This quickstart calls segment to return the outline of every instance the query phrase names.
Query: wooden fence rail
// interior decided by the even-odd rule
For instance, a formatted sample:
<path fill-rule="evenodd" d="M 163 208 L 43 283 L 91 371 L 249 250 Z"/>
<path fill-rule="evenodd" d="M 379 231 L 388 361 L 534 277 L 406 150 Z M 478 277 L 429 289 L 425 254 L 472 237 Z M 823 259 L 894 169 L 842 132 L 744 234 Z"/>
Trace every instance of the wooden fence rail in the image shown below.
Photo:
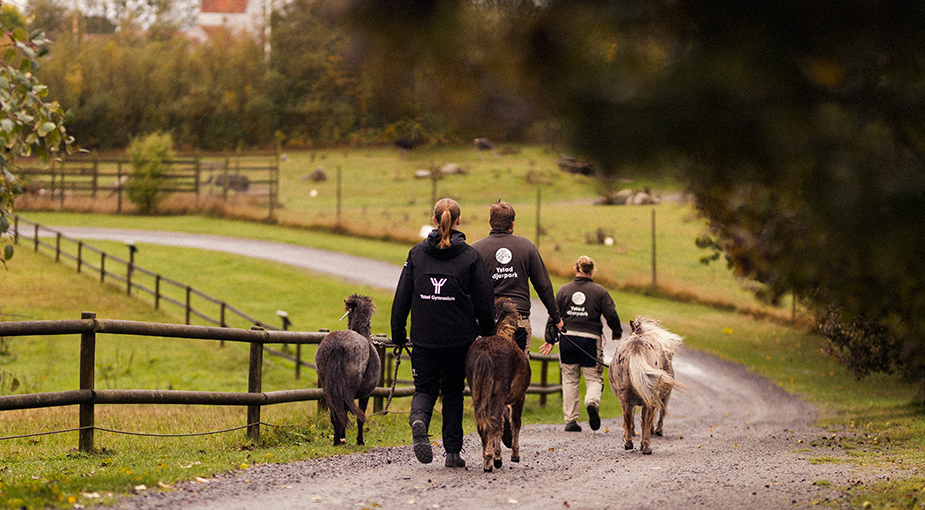
<path fill-rule="evenodd" d="M 261 407 L 273 404 L 324 399 L 323 391 L 317 388 L 262 392 L 263 348 L 265 344 L 318 344 L 326 333 L 279 331 L 269 331 L 258 328 L 247 330 L 243 329 L 117 320 L 97 319 L 94 312 L 84 312 L 79 320 L 0 322 L 0 336 L 80 335 L 80 370 L 78 390 L 44 393 L 0 396 L 0 411 L 7 410 L 75 405 L 80 405 L 79 415 L 78 446 L 80 451 L 94 451 L 95 404 L 167 404 L 234 405 L 247 407 L 246 429 L 248 438 L 259 439 Z M 95 390 L 96 344 L 98 334 L 111 334 L 245 342 L 251 344 L 247 393 L 167 390 Z M 383 376 L 372 396 L 380 398 L 387 396 L 391 390 L 382 386 L 385 380 Z M 394 397 L 410 396 L 415 391 L 413 387 L 395 388 Z M 384 361 L 387 344 L 378 344 L 380 358 Z"/>
<path fill-rule="evenodd" d="M 130 255 L 127 260 L 100 250 L 82 241 L 70 238 L 59 232 L 16 215 L 13 224 L 13 243 L 29 242 L 37 253 L 43 249 L 52 252 L 57 263 L 64 259 L 73 262 L 78 272 L 88 271 L 98 274 L 101 283 L 108 279 L 124 285 L 129 296 L 134 291 L 150 296 L 156 309 L 165 303 L 177 306 L 184 312 L 186 325 L 191 323 L 194 316 L 216 326 L 228 326 L 230 317 L 238 317 L 240 324 L 256 325 L 268 330 L 279 329 L 255 318 L 227 303 L 190 286 L 134 264 L 132 246 L 127 246 Z M 194 306 L 193 297 L 216 306 L 215 312 L 210 313 Z M 140 281 L 139 276 L 147 277 L 145 284 Z M 54 242 L 47 242 L 42 238 L 54 238 Z"/>
<path fill-rule="evenodd" d="M 162 175 L 164 182 L 160 190 L 169 193 L 192 193 L 198 200 L 205 188 L 218 190 L 226 202 L 231 191 L 245 191 L 252 187 L 266 189 L 270 218 L 274 214 L 279 195 L 279 151 L 271 156 L 228 156 L 205 158 L 199 155 L 179 157 L 164 162 L 171 169 Z M 72 156 L 45 167 L 23 167 L 17 172 L 27 193 L 41 194 L 57 198 L 63 208 L 66 196 L 73 195 L 87 196 L 94 199 L 103 194 L 117 197 L 117 211 L 121 213 L 126 184 L 132 173 L 131 161 L 126 157 L 102 157 L 95 154 L 88 156 Z"/>
<path fill-rule="evenodd" d="M 324 401 L 323 389 L 313 388 L 262 392 L 263 355 L 266 344 L 319 344 L 327 332 L 300 332 L 262 329 L 256 326 L 249 330 L 224 327 L 185 325 L 106 319 L 97 319 L 95 312 L 82 312 L 80 320 L 26 321 L 0 322 L 0 337 L 31 336 L 80 335 L 80 349 L 79 390 L 0 396 L 0 411 L 79 405 L 78 450 L 88 452 L 94 450 L 95 404 L 161 404 L 247 406 L 245 426 L 248 438 L 259 439 L 261 406 L 300 401 Z M 96 344 L 98 334 L 112 334 L 241 342 L 250 343 L 247 392 L 226 392 L 134 389 L 126 390 L 95 390 Z M 394 344 L 375 341 L 383 367 L 379 383 L 372 395 L 377 401 L 374 411 L 382 410 L 381 400 L 392 393 L 392 358 L 385 353 Z M 540 359 L 543 367 L 541 386 L 531 386 L 528 393 L 539 394 L 544 404 L 546 394 L 561 392 L 561 385 L 548 385 L 546 380 L 547 364 L 558 360 L 553 356 L 533 356 Z M 414 386 L 395 387 L 393 397 L 413 396 Z"/>

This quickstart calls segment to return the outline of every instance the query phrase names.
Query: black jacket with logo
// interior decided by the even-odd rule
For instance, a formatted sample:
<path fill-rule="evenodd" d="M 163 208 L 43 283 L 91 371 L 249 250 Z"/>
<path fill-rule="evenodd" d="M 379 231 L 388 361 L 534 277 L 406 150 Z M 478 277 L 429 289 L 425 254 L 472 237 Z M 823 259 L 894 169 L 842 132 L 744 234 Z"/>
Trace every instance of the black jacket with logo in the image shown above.
<path fill-rule="evenodd" d="M 557 324 L 560 318 L 560 312 L 556 304 L 553 287 L 544 263 L 535 245 L 527 238 L 514 235 L 510 231 L 493 229 L 488 236 L 477 241 L 472 245 L 480 254 L 485 262 L 497 296 L 511 297 L 522 316 L 527 317 L 530 313 L 530 283 L 545 306 L 550 316 Z"/>
<path fill-rule="evenodd" d="M 396 290 L 391 313 L 392 342 L 401 343 L 407 338 L 406 322 L 410 311 L 411 317 L 411 341 L 415 346 L 432 347 L 447 347 L 463 345 L 472 342 L 479 335 L 487 336 L 494 333 L 494 292 L 484 263 L 478 252 L 466 243 L 464 233 L 454 230 L 450 236 L 451 245 L 445 249 L 438 248 L 440 237 L 438 230 L 434 230 L 423 241 L 412 248 L 404 265 Z"/>
<path fill-rule="evenodd" d="M 571 335 L 569 333 L 581 333 L 595 336 L 599 339 L 603 332 L 602 316 L 613 332 L 613 340 L 622 338 L 622 326 L 612 298 L 606 289 L 588 277 L 576 276 L 572 281 L 560 287 L 556 295 L 556 300 L 562 314 L 566 332 L 560 335 L 567 337 L 567 341 L 560 342 L 560 364 L 577 364 L 581 366 L 595 366 L 596 360 L 598 339 Z M 547 322 L 546 342 L 553 343 L 557 341 L 556 336 L 548 333 L 552 331 L 551 323 Z"/>

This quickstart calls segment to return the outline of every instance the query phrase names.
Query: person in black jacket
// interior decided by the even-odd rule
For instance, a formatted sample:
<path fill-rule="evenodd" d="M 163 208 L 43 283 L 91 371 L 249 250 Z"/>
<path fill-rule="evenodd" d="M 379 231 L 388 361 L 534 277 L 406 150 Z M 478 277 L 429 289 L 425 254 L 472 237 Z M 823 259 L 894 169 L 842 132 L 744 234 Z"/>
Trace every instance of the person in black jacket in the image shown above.
<path fill-rule="evenodd" d="M 407 341 L 406 320 L 411 313 L 411 359 L 415 388 L 409 420 L 411 426 L 415 456 L 422 463 L 431 463 L 433 454 L 428 432 L 434 406 L 439 394 L 443 394 L 442 425 L 443 446 L 446 452 L 445 467 L 465 467 L 465 461 L 459 457 L 463 439 L 462 419 L 464 410 L 465 362 L 469 347 L 479 335 L 486 336 L 494 334 L 494 298 L 493 289 L 484 263 L 477 251 L 467 244 L 465 234 L 457 230 L 460 219 L 460 206 L 452 199 L 444 198 L 435 205 L 433 221 L 437 227 L 423 241 L 412 248 L 404 265 L 396 290 L 391 313 L 392 342 L 403 346 Z"/>
<path fill-rule="evenodd" d="M 600 426 L 599 411 L 603 385 L 603 367 L 602 350 L 604 345 L 602 316 L 612 331 L 612 341 L 622 338 L 622 327 L 612 298 L 604 287 L 593 282 L 594 260 L 582 255 L 575 263 L 575 279 L 559 288 L 556 297 L 556 301 L 564 317 L 565 330 L 559 334 L 560 367 L 563 387 L 563 409 L 566 431 L 580 432 L 582 427 L 577 423 L 579 416 L 579 384 L 582 374 L 585 379 L 586 393 L 584 402 L 589 416 L 589 425 L 592 430 L 598 430 Z M 557 340 L 552 324 L 547 323 L 546 342 L 540 348 L 541 354 L 548 354 Z"/>
<path fill-rule="evenodd" d="M 532 331 L 529 318 L 531 308 L 530 283 L 546 308 L 550 319 L 561 328 L 560 310 L 557 306 L 553 288 L 547 270 L 536 246 L 527 238 L 513 234 L 515 211 L 512 205 L 499 200 L 491 205 L 489 211 L 489 222 L 491 230 L 488 236 L 478 240 L 472 244 L 482 257 L 485 262 L 492 281 L 496 297 L 508 297 L 515 303 L 520 316 L 514 338 L 520 348 L 529 353 L 529 347 Z"/>

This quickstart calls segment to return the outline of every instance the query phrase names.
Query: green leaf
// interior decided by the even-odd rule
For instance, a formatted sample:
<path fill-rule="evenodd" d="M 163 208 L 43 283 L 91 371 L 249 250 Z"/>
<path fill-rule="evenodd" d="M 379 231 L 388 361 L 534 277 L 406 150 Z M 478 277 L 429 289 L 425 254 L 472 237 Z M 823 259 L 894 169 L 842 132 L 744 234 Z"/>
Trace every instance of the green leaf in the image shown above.
<path fill-rule="evenodd" d="M 11 384 L 10 391 L 14 392 L 18 389 L 20 385 L 20 381 L 16 378 L 14 377 Z M 12 246 L 8 244 L 8 248 L 12 248 Z M 9 251 L 12 252 L 12 250 Z"/>
<path fill-rule="evenodd" d="M 3 118 L 5 119 L 0 120 L 0 127 L 4 132 L 8 133 L 12 133 L 15 129 L 15 125 L 13 121 L 7 118 Z"/>
<path fill-rule="evenodd" d="M 56 125 L 51 122 L 45 122 L 38 127 L 37 131 L 39 136 L 43 137 L 47 136 L 51 132 L 56 130 Z"/>
<path fill-rule="evenodd" d="M 13 257 L 14 251 L 14 246 L 11 244 L 7 244 L 4 248 L 4 260 L 9 260 Z M 18 385 L 18 381 L 16 381 L 17 387 Z"/>

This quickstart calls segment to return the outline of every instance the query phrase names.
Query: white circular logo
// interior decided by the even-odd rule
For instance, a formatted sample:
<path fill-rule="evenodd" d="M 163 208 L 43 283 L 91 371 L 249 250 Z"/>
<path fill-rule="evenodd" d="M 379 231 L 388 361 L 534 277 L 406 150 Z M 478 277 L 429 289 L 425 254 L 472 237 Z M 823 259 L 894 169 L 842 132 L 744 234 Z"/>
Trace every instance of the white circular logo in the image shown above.
<path fill-rule="evenodd" d="M 501 248 L 496 251 L 496 259 L 499 263 L 504 264 L 509 263 L 512 259 L 512 253 L 509 249 L 505 248 Z"/>
<path fill-rule="evenodd" d="M 571 297 L 572 301 L 575 305 L 579 305 L 579 306 L 584 304 L 586 300 L 586 295 L 582 292 L 578 291 L 578 292 L 573 293 Z"/>

